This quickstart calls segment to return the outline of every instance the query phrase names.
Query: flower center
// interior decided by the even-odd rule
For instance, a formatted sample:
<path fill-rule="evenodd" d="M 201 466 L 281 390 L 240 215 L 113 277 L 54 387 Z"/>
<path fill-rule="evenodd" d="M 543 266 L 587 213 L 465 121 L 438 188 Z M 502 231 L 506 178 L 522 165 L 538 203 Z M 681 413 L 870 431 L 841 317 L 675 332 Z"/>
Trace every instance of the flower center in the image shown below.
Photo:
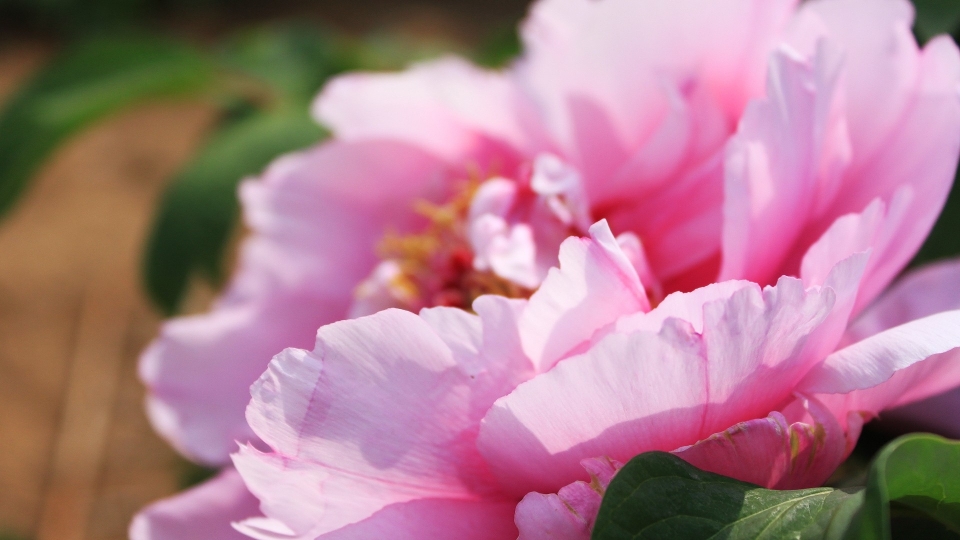
<path fill-rule="evenodd" d="M 448 306 L 469 310 L 477 296 L 492 294 L 513 298 L 528 298 L 540 284 L 551 267 L 557 266 L 560 245 L 568 236 L 585 234 L 592 221 L 588 203 L 578 172 L 555 156 L 544 154 L 537 157 L 526 172 L 513 179 L 495 176 L 483 181 L 476 179 L 463 182 L 449 201 L 439 205 L 420 201 L 414 205 L 414 211 L 426 219 L 426 226 L 416 234 L 387 233 L 377 248 L 382 261 L 356 290 L 351 316 L 370 314 L 392 306 L 416 312 L 425 307 Z"/>
<path fill-rule="evenodd" d="M 372 275 L 358 287 L 355 293 L 354 317 L 389 307 L 396 307 L 416 312 L 425 307 L 446 306 L 470 310 L 473 301 L 481 295 L 494 294 L 512 298 L 528 298 L 534 291 L 497 275 L 490 269 L 478 270 L 475 266 L 475 255 L 469 239 L 469 219 L 471 203 L 480 184 L 477 180 L 464 181 L 451 200 L 443 204 L 435 204 L 425 201 L 415 202 L 414 211 L 427 219 L 427 226 L 420 233 L 406 234 L 387 232 L 377 247 L 377 252 L 382 261 Z"/>

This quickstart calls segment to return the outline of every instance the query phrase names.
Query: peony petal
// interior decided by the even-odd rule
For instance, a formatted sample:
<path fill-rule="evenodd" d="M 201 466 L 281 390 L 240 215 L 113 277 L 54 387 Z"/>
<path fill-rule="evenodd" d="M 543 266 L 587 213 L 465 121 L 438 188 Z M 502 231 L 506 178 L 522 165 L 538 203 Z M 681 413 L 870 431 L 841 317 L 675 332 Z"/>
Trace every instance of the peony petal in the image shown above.
<path fill-rule="evenodd" d="M 620 192 L 617 205 L 601 213 L 610 221 L 613 230 L 635 232 L 642 240 L 654 271 L 665 284 L 666 292 L 681 290 L 687 291 L 715 281 L 718 271 L 723 215 L 723 163 L 719 154 L 702 164 L 679 173 L 659 189 L 632 197 L 625 197 Z M 632 183 L 637 183 L 637 178 L 631 178 Z"/>
<path fill-rule="evenodd" d="M 960 144 L 960 56 L 951 38 L 942 37 L 931 40 L 920 52 L 911 33 L 913 7 L 905 0 L 831 0 L 805 3 L 801 8 L 789 40 L 797 48 L 808 56 L 820 40 L 826 39 L 842 49 L 845 61 L 845 109 L 852 150 L 852 160 L 831 203 L 824 206 L 819 219 L 808 226 L 810 238 L 815 238 L 839 216 L 860 212 L 873 200 L 879 197 L 892 207 L 897 192 L 909 188 L 910 202 L 903 211 L 906 216 L 890 234 L 886 253 L 874 255 L 883 262 L 870 270 L 859 304 L 864 306 L 899 273 L 916 252 L 932 227 L 952 185 Z M 875 91 L 882 85 L 884 92 Z"/>
<path fill-rule="evenodd" d="M 895 373 L 889 380 L 874 387 L 839 396 L 821 396 L 841 418 L 846 411 L 858 411 L 873 417 L 884 410 L 883 418 L 904 427 L 913 426 L 950 435 L 960 434 L 954 415 L 948 412 L 957 392 L 941 394 L 960 385 L 960 351 L 953 351 L 933 356 Z M 848 330 L 847 341 L 852 344 L 904 323 L 944 311 L 960 308 L 960 260 L 951 260 L 928 266 L 907 274 L 864 312 Z M 892 411 L 885 410 L 926 398 L 937 395 L 928 403 L 922 403 Z"/>
<path fill-rule="evenodd" d="M 478 331 L 499 336 L 502 322 L 511 320 L 514 304 L 481 302 L 490 318 L 475 322 L 476 317 L 450 307 L 427 310 L 423 318 L 400 310 L 388 310 L 369 317 L 335 323 L 319 330 L 315 352 L 289 350 L 277 356 L 253 389 L 254 398 L 246 414 L 253 429 L 275 452 L 268 455 L 246 446 L 234 459 L 252 492 L 262 500 L 264 514 L 285 524 L 298 535 L 320 535 L 363 520 L 391 504 L 426 498 L 473 500 L 497 493 L 498 487 L 475 447 L 476 427 L 492 403 L 533 373 L 527 358 L 494 356 L 475 348 L 488 338 L 471 334 Z M 454 332 L 441 336 L 438 330 Z"/>
<path fill-rule="evenodd" d="M 846 457 L 847 440 L 839 424 L 830 411 L 816 401 L 800 398 L 786 408 L 784 413 L 774 412 L 765 418 L 743 422 L 688 447 L 674 451 L 676 455 L 698 468 L 772 489 L 800 489 L 822 485 Z"/>
<path fill-rule="evenodd" d="M 781 30 L 795 3 L 791 0 L 680 0 L 633 1 L 547 0 L 536 3 L 522 29 L 525 54 L 517 67 L 524 85 L 533 91 L 549 128 L 561 147 L 594 187 L 602 186 L 638 147 L 655 140 L 658 130 L 670 131 L 671 99 L 676 90 L 699 84 L 731 126 L 748 98 L 762 91 L 762 64 L 776 35 Z"/>
<path fill-rule="evenodd" d="M 195 488 L 155 503 L 142 510 L 130 524 L 129 536 L 131 540 L 240 540 L 248 538 L 232 528 L 231 522 L 259 515 L 258 501 L 246 488 L 239 474 L 233 468 L 221 472 L 218 476 Z"/>
<path fill-rule="evenodd" d="M 513 515 L 516 505 L 512 502 L 489 502 L 422 499 L 401 504 L 391 505 L 364 521 L 322 536 L 317 540 L 346 540 L 363 539 L 418 540 L 441 538 L 472 540 L 516 540 L 517 529 L 513 521 Z"/>
<path fill-rule="evenodd" d="M 481 70 L 458 58 L 450 57 L 416 65 L 404 72 L 393 74 L 363 73 L 343 75 L 331 81 L 314 103 L 313 113 L 318 120 L 332 129 L 338 139 L 350 141 L 362 140 L 389 139 L 407 142 L 449 161 L 460 161 L 466 156 L 493 150 L 497 153 L 516 158 L 519 150 L 533 151 L 533 143 L 525 130 L 531 123 L 522 121 L 528 113 L 523 99 L 508 77 L 496 72 Z"/>
<path fill-rule="evenodd" d="M 412 226 L 409 208 L 415 198 L 431 196 L 445 169 L 433 158 L 413 148 L 394 143 L 375 142 L 351 144 L 333 143 L 281 158 L 269 167 L 260 181 L 244 183 L 241 190 L 246 220 L 254 235 L 244 244 L 239 269 L 226 294 L 208 314 L 177 319 L 164 325 L 159 338 L 141 356 L 140 375 L 149 390 L 148 409 L 155 428 L 179 450 L 194 460 L 214 465 L 226 464 L 237 443 L 254 439 L 242 413 L 249 400 L 249 388 L 266 367 L 271 357 L 286 347 L 310 347 L 318 327 L 347 316 L 354 288 L 377 264 L 373 247 L 388 226 L 401 230 Z"/>
<path fill-rule="evenodd" d="M 622 465 L 604 458 L 586 460 L 583 464 L 592 478 L 589 483 L 581 481 L 575 482 L 560 489 L 557 494 L 528 493 L 516 508 L 516 523 L 520 531 L 519 540 L 589 540 L 594 523 L 606 488 L 613 477 Z"/>
<path fill-rule="evenodd" d="M 797 390 L 811 394 L 842 394 L 874 387 L 888 380 L 898 372 L 934 356 L 960 347 L 960 309 L 940 313 L 906 323 L 879 333 L 833 353 L 811 371 L 799 385 Z"/>
<path fill-rule="evenodd" d="M 561 361 L 555 368 L 527 382 L 494 404 L 482 423 L 477 445 L 494 471 L 507 485 L 526 491 L 550 492 L 581 477 L 578 465 L 581 459 L 602 455 L 622 461 L 648 450 L 670 450 L 690 444 L 737 423 L 762 416 L 782 405 L 805 374 L 820 358 L 815 353 L 825 347 L 817 335 L 831 312 L 836 294 L 831 288 L 804 289 L 799 279 L 782 278 L 776 287 L 761 290 L 755 285 L 744 286 L 719 301 L 707 295 L 689 295 L 689 302 L 698 303 L 703 311 L 702 336 L 686 321 L 667 317 L 658 332 L 644 331 L 607 335 L 583 354 Z"/>
<path fill-rule="evenodd" d="M 785 265 L 821 200 L 830 198 L 836 191 L 840 176 L 850 159 L 850 145 L 839 97 L 842 61 L 839 52 L 827 46 L 819 46 L 810 62 L 783 48 L 772 57 L 766 98 L 751 103 L 746 109 L 737 133 L 728 146 L 726 161 L 726 204 L 724 210 L 724 256 L 720 280 L 739 278 L 767 284 L 780 275 L 794 273 Z"/>
<path fill-rule="evenodd" d="M 311 534 L 298 535 L 276 520 L 252 519 L 236 524 L 237 529 L 257 540 L 343 540 L 388 538 L 392 540 L 419 540 L 433 538 L 452 538 L 470 540 L 515 540 L 518 534 L 512 518 L 515 506 L 514 502 L 484 501 L 467 501 L 436 499 L 420 499 L 391 505 L 362 521 L 319 536 Z"/>
<path fill-rule="evenodd" d="M 520 330 L 525 350 L 540 371 L 546 371 L 574 348 L 590 339 L 595 332 L 614 322 L 619 316 L 649 310 L 649 301 L 635 269 L 603 220 L 590 227 L 591 239 L 571 237 L 561 245 L 559 269 L 551 269 L 542 286 L 532 297 L 520 320 Z"/>

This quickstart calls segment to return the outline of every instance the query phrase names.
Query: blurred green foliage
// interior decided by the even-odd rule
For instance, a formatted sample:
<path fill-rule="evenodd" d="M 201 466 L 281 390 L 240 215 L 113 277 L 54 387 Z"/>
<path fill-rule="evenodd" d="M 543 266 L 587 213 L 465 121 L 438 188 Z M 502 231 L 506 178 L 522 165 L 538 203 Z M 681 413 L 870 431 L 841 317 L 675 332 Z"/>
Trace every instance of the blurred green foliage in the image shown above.
<path fill-rule="evenodd" d="M 193 273 L 199 271 L 212 283 L 219 283 L 223 276 L 222 266 L 223 252 L 237 219 L 238 207 L 236 200 L 237 183 L 245 177 L 256 173 L 281 154 L 307 146 L 319 140 L 323 133 L 320 127 L 298 108 L 265 113 L 259 112 L 227 124 L 217 132 L 195 158 L 173 182 L 162 200 L 145 253 L 145 277 L 147 288 L 156 304 L 168 313 L 174 313 Z"/>
<path fill-rule="evenodd" d="M 80 43 L 53 61 L 9 101 L 0 115 L 0 215 L 9 208 L 50 153 L 68 136 L 91 123 L 128 105 L 145 99 L 188 94 L 202 90 L 212 83 L 212 68 L 205 58 L 180 43 L 138 36 L 133 38 L 97 39 Z"/>
<path fill-rule="evenodd" d="M 912 0 L 916 8 L 915 32 L 921 41 L 925 41 L 938 34 L 955 34 L 960 28 L 960 0 Z"/>

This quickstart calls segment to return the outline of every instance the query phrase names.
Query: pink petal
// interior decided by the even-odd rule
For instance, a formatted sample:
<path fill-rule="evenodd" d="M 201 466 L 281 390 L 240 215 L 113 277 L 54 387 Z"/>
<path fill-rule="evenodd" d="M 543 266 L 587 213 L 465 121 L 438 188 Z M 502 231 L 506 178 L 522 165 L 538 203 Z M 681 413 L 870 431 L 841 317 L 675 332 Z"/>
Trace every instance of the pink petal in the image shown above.
<path fill-rule="evenodd" d="M 591 239 L 571 237 L 562 244 L 560 254 L 560 268 L 552 269 L 538 291 L 534 294 L 520 320 L 520 331 L 523 338 L 524 349 L 540 371 L 546 371 L 577 346 L 589 340 L 595 332 L 612 323 L 620 316 L 649 310 L 649 301 L 635 269 L 613 236 L 604 220 L 590 227 Z"/>
<path fill-rule="evenodd" d="M 440 60 L 419 64 L 404 72 L 395 74 L 358 73 L 340 76 L 329 83 L 313 105 L 314 117 L 333 130 L 338 139 L 352 141 L 359 140 L 392 139 L 413 144 L 447 160 L 458 161 L 469 155 L 492 151 L 508 156 L 531 146 L 531 141 L 524 129 L 531 124 L 523 121 L 527 105 L 509 79 L 500 73 L 481 70 L 458 58 L 449 57 Z"/>
<path fill-rule="evenodd" d="M 657 333 L 646 331 L 607 335 L 583 354 L 562 361 L 553 369 L 521 385 L 509 395 L 497 401 L 484 419 L 477 444 L 493 470 L 506 484 L 524 491 L 550 492 L 582 477 L 578 464 L 581 459 L 603 455 L 623 462 L 646 450 L 672 450 L 695 442 L 737 423 L 762 416 L 782 405 L 808 370 L 822 358 L 814 354 L 824 347 L 817 334 L 833 308 L 836 293 L 830 288 L 805 289 L 799 280 L 783 277 L 776 287 L 761 290 L 755 285 L 742 287 L 727 298 L 703 303 L 703 335 L 697 334 L 689 322 L 667 317 Z M 692 294 L 690 302 L 703 302 L 704 297 Z"/>
<path fill-rule="evenodd" d="M 765 418 L 743 422 L 690 446 L 673 452 L 679 457 L 698 468 L 772 489 L 800 489 L 822 485 L 846 457 L 847 440 L 840 426 L 829 410 L 813 400 L 798 399 L 783 412 L 774 412 Z"/>
<path fill-rule="evenodd" d="M 590 474 L 591 479 L 589 483 L 581 481 L 575 482 L 560 489 L 557 494 L 549 494 L 531 493 L 526 495 L 516 508 L 516 522 L 520 532 L 519 540 L 589 540 L 605 489 L 621 465 L 605 458 L 586 460 L 583 464 Z"/>
<path fill-rule="evenodd" d="M 624 192 L 618 193 L 617 205 L 600 213 L 610 221 L 612 227 L 618 231 L 633 231 L 641 238 L 655 273 L 665 284 L 666 292 L 681 290 L 688 291 L 715 281 L 718 274 L 723 216 L 723 161 L 718 153 L 702 164 L 680 172 L 659 188 L 633 197 L 624 197 Z M 635 185 L 638 181 L 637 176 L 629 179 Z"/>
<path fill-rule="evenodd" d="M 388 506 L 365 520 L 319 536 L 315 540 L 344 540 L 367 539 L 418 540 L 441 538 L 472 540 L 516 540 L 517 529 L 513 522 L 514 502 L 487 502 L 434 499 L 422 499 Z M 270 539 L 291 538 L 257 528 L 258 522 L 240 525 L 242 529 L 255 538 Z"/>
<path fill-rule="evenodd" d="M 514 316 L 513 304 L 483 302 L 485 318 L 478 325 L 476 317 L 450 307 L 428 310 L 423 318 L 404 311 L 390 310 L 352 321 L 343 321 L 321 328 L 314 352 L 288 350 L 277 356 L 255 386 L 247 417 L 254 430 L 275 452 L 268 455 L 246 447 L 234 460 L 252 492 L 261 499 L 263 512 L 299 534 L 323 534 L 365 519 L 391 504 L 427 498 L 477 500 L 494 496 L 499 489 L 474 445 L 478 423 L 493 401 L 533 373 L 525 357 L 505 358 L 476 350 L 487 334 L 501 335 L 498 325 Z"/>
<path fill-rule="evenodd" d="M 839 414 L 849 411 L 859 411 L 873 416 L 883 411 L 882 417 L 901 426 L 933 430 L 953 436 L 960 433 L 954 415 L 950 413 L 956 392 L 939 395 L 960 385 L 960 354 L 957 350 L 933 356 L 895 373 L 889 380 L 874 387 L 840 396 L 821 396 Z M 866 310 L 848 330 L 847 342 L 857 342 L 904 323 L 944 311 L 960 308 L 960 261 L 954 260 L 931 265 L 907 274 Z M 937 395 L 931 400 L 891 411 L 884 410 L 926 398 Z"/>
<path fill-rule="evenodd" d="M 232 528 L 231 522 L 259 515 L 258 501 L 246 488 L 239 474 L 234 469 L 227 469 L 213 479 L 190 490 L 152 504 L 140 512 L 131 523 L 129 533 L 131 540 L 240 540 L 248 538 Z"/>
<path fill-rule="evenodd" d="M 310 347 L 319 326 L 346 317 L 354 288 L 376 265 L 374 246 L 389 225 L 401 230 L 411 226 L 410 204 L 418 197 L 430 197 L 434 184 L 446 171 L 436 160 L 417 150 L 395 143 L 375 142 L 351 144 L 333 143 L 281 158 L 269 167 L 260 181 L 244 183 L 241 190 L 246 220 L 254 235 L 243 245 L 240 267 L 226 293 L 208 314 L 177 319 L 166 324 L 159 338 L 144 352 L 140 365 L 141 378 L 149 389 L 148 409 L 156 429 L 184 454 L 202 463 L 225 464 L 237 441 L 254 440 L 242 413 L 249 399 L 249 387 L 263 371 L 272 356 L 287 347 Z"/>
<path fill-rule="evenodd" d="M 840 215 L 860 212 L 878 196 L 890 206 L 903 187 L 909 187 L 910 200 L 904 211 L 907 216 L 890 236 L 889 246 L 881 259 L 884 263 L 868 271 L 867 289 L 861 292 L 862 306 L 874 297 L 897 275 L 923 242 L 944 202 L 953 180 L 960 143 L 960 56 L 954 43 L 947 36 L 933 40 L 920 52 L 910 31 L 913 15 L 911 4 L 904 0 L 837 0 L 805 3 L 793 27 L 791 42 L 805 54 L 809 54 L 824 37 L 842 49 L 845 61 L 845 106 L 853 158 L 833 201 L 821 215 L 819 224 L 812 223 L 810 231 L 815 236 Z"/>
<path fill-rule="evenodd" d="M 751 103 L 746 109 L 737 133 L 728 146 L 726 165 L 726 194 L 723 265 L 720 280 L 740 278 L 765 284 L 793 270 L 785 267 L 808 222 L 824 199 L 828 202 L 836 191 L 840 176 L 850 159 L 850 148 L 845 119 L 840 103 L 841 55 L 830 47 L 820 46 L 811 61 L 795 57 L 792 51 L 781 49 L 772 57 L 766 98 Z"/>
<path fill-rule="evenodd" d="M 950 351 L 960 346 L 960 310 L 943 312 L 910 322 L 881 332 L 831 354 L 808 374 L 797 389 L 806 393 L 842 394 L 874 387 L 888 380 L 896 373 L 936 355 Z"/>
<path fill-rule="evenodd" d="M 634 150 L 652 139 L 669 113 L 672 88 L 682 88 L 690 83 L 702 85 L 731 126 L 748 98 L 762 90 L 762 64 L 773 40 L 783 26 L 795 2 L 789 1 L 726 0 L 713 2 L 667 0 L 638 2 L 623 0 L 596 2 L 588 0 L 549 0 L 536 3 L 522 29 L 525 54 L 518 69 L 526 87 L 531 88 L 560 147 L 586 175 L 589 182 L 599 186 Z"/>

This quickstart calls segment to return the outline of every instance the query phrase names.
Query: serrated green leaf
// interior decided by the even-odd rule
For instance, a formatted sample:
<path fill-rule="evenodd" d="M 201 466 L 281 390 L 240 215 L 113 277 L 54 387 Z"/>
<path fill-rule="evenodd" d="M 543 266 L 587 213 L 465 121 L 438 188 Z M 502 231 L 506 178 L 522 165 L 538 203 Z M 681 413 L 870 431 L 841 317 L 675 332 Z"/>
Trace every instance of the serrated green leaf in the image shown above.
<path fill-rule="evenodd" d="M 863 497 L 862 491 L 825 488 L 788 491 L 771 490 L 700 470 L 669 453 L 649 452 L 636 457 L 620 470 L 606 490 L 592 535 L 592 540 L 663 540 L 746 539 L 818 538 L 838 540 L 843 538 L 849 524 L 856 516 Z"/>
<path fill-rule="evenodd" d="M 921 40 L 925 41 L 938 34 L 951 33 L 957 30 L 960 25 L 960 0 L 913 0 L 916 10 L 915 29 Z"/>
<path fill-rule="evenodd" d="M 104 38 L 78 45 L 46 66 L 8 102 L 0 115 L 0 215 L 8 210 L 42 163 L 63 139 L 85 126 L 130 104 L 144 99 L 188 93 L 206 88 L 213 79 L 213 68 L 200 54 L 185 46 L 151 38 L 137 37 L 133 38 Z"/>
<path fill-rule="evenodd" d="M 192 274 L 199 271 L 215 281 L 220 278 L 223 250 L 237 219 L 238 207 L 235 188 L 244 177 L 258 173 L 271 161 L 281 154 L 310 145 L 323 137 L 323 130 L 310 119 L 305 110 L 299 109 L 265 113 L 255 113 L 224 128 L 211 139 L 206 146 L 170 186 L 159 207 L 145 254 L 144 268 L 146 287 L 152 299 L 167 313 L 175 312 Z"/>
<path fill-rule="evenodd" d="M 891 502 L 915 511 L 920 518 L 926 516 L 935 520 L 954 533 L 960 533 L 960 442 L 947 440 L 935 435 L 921 434 L 911 434 L 900 438 L 887 445 L 877 456 L 871 466 L 861 518 L 857 524 L 856 534 L 852 534 L 850 538 L 888 540 L 892 537 L 890 528 Z"/>

